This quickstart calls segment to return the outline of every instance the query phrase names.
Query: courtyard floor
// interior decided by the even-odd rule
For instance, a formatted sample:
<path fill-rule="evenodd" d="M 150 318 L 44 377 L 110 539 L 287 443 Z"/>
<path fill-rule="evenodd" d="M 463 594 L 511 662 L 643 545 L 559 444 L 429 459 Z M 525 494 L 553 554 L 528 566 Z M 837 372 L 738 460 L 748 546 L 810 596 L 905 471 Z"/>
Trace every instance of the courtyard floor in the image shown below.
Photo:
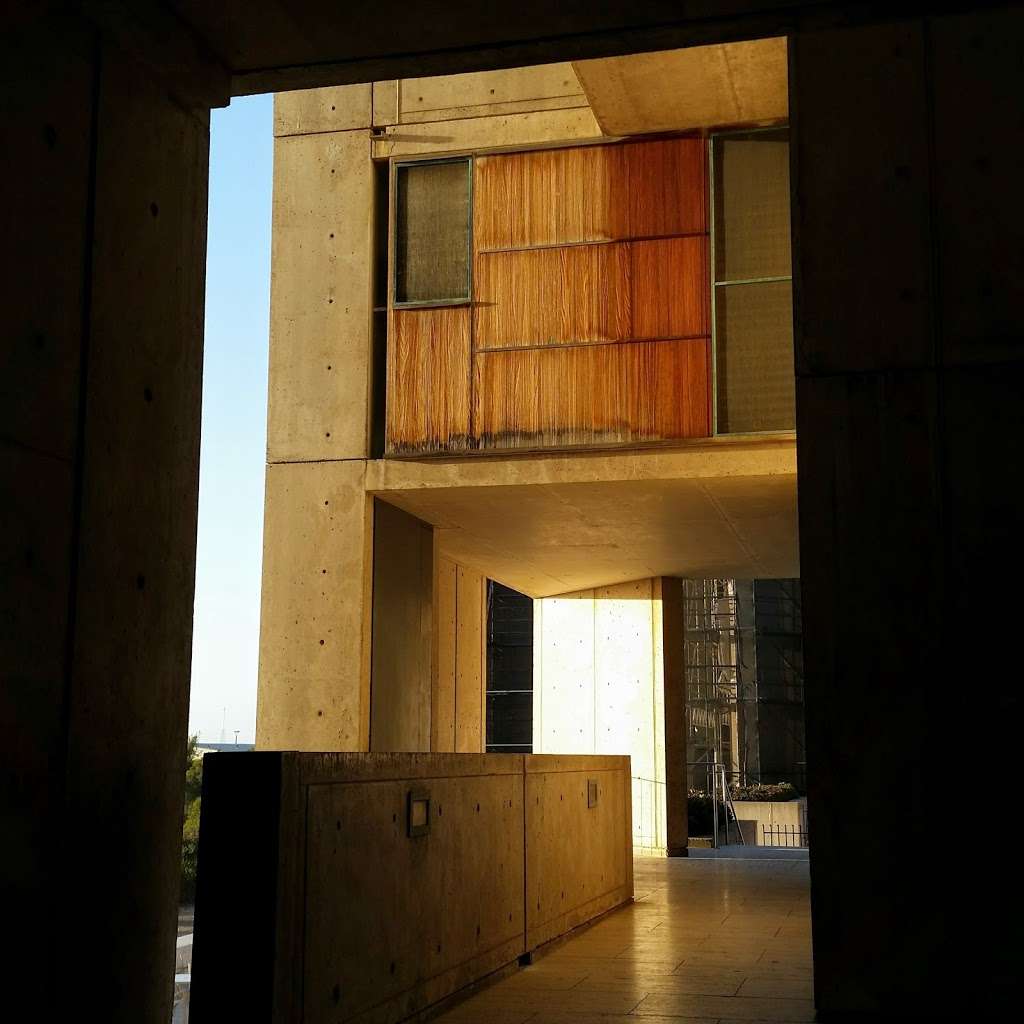
<path fill-rule="evenodd" d="M 808 860 L 713 858 L 639 859 L 635 861 L 635 903 L 612 913 L 514 974 L 490 986 L 437 1018 L 446 1024 L 582 1024 L 589 1019 L 604 1024 L 651 1024 L 675 1022 L 813 1022 Z"/>

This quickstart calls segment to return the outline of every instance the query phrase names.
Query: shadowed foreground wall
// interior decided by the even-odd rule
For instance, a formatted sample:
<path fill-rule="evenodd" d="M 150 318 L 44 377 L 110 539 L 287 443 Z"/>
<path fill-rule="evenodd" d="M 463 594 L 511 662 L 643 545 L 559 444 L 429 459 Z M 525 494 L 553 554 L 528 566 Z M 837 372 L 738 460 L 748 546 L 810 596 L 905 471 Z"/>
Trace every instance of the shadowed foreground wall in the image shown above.
<path fill-rule="evenodd" d="M 391 1024 L 424 1009 L 570 929 L 632 898 L 632 862 L 629 838 L 629 767 L 627 758 L 433 754 L 306 754 L 265 752 L 231 757 L 208 755 L 204 771 L 203 815 L 191 1009 L 194 1024 L 223 1019 L 276 1022 Z M 409 834 L 410 798 L 430 799 L 427 833 Z"/>
<path fill-rule="evenodd" d="M 1019 855 L 1012 843 L 985 842 L 983 860 L 953 877 L 933 831 L 956 808 L 977 808 L 979 785 L 969 760 L 977 753 L 984 777 L 998 781 L 1019 776 L 1020 687 L 978 658 L 977 627 L 1021 621 L 1021 486 L 1018 471 L 1024 423 L 1024 261 L 1024 208 L 1018 198 L 1024 127 L 1020 114 L 1024 13 L 1019 9 L 796 35 L 792 52 L 794 205 L 800 506 L 815 990 L 819 1020 L 987 1019 L 1018 1003 L 1022 916 Z M 976 706 L 992 741 L 976 739 L 966 708 Z M 965 820 L 983 822 L 981 808 Z"/>
<path fill-rule="evenodd" d="M 5 1016 L 68 1019 L 81 1012 L 82 993 L 102 992 L 102 1015 L 109 1021 L 167 1021 L 170 1016 L 175 913 L 180 875 L 182 761 L 187 725 L 196 536 L 209 131 L 207 103 L 226 101 L 226 90 L 197 108 L 68 5 L 26 4 L 5 7 L 0 47 L 0 97 L 5 137 L 0 235 L 7 257 L 0 287 L 4 320 L 0 343 L 0 726 L 3 736 L 0 889 L 21 937 L 6 964 L 17 981 L 5 1001 Z M 195 68 L 179 50 L 182 87 Z M 99 955 L 83 954 L 82 927 Z M 113 867 L 108 842 L 122 850 Z"/>
<path fill-rule="evenodd" d="M 1019 622 L 1021 502 L 1014 468 L 1022 445 L 1022 268 L 1020 7 L 918 20 L 923 4 L 735 3 L 720 17 L 660 3 L 489 8 L 452 1 L 452 17 L 439 20 L 430 6 L 366 19 L 364 9 L 295 3 L 285 32 L 275 4 L 247 3 L 244 16 L 223 18 L 221 5 L 175 4 L 196 32 L 134 35 L 150 65 L 126 64 L 109 37 L 79 17 L 19 12 L 2 40 L 13 158 L 2 167 L 13 261 L 2 281 L 9 336 L 3 435 L 5 609 L 0 662 L 5 672 L 10 814 L 20 853 L 5 860 L 6 879 L 27 908 L 9 972 L 22 992 L 104 993 L 107 1020 L 165 1022 L 169 1013 L 176 888 L 194 550 L 202 287 L 196 287 L 205 217 L 204 108 L 227 100 L 232 69 L 236 92 L 558 58 L 575 59 L 767 32 L 794 32 L 796 281 L 803 582 L 807 606 L 808 736 L 816 788 L 812 795 L 815 972 L 821 1019 L 857 1013 L 905 1020 L 984 1011 L 1018 1003 L 1019 897 L 1015 846 L 991 842 L 976 873 L 954 872 L 934 844 L 934 824 L 953 806 L 976 807 L 975 773 L 944 769 L 940 787 L 928 765 L 949 766 L 964 724 L 964 693 L 986 692 L 985 727 L 1019 721 L 1019 688 L 980 676 L 975 637 L 980 596 L 999 595 L 1004 622 Z M 103 847 L 68 843 L 68 836 L 109 833 L 124 842 L 118 887 L 98 915 L 91 882 L 108 863 Z M 991 779 L 1016 777 L 1016 744 L 993 741 L 984 752 Z M 842 27 L 844 21 L 909 12 L 904 23 Z M 63 964 L 40 952 L 65 936 L 71 947 Z M 88 920 L 91 956 L 83 957 L 77 926 Z M 944 690 L 938 683 L 955 672 L 971 685 Z M 231 65 L 203 60 L 196 38 Z M 68 851 L 87 855 L 69 876 Z M 335 431 L 311 417 L 311 436 Z M 158 74 L 181 78 L 176 92 Z"/>

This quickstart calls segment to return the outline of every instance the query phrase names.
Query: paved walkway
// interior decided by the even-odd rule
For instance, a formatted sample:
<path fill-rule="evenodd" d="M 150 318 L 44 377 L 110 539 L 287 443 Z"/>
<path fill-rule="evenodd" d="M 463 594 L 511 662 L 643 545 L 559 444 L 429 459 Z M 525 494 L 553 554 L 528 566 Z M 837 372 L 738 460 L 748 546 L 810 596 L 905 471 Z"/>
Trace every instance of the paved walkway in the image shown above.
<path fill-rule="evenodd" d="M 806 1022 L 815 1019 L 812 1003 L 808 865 L 806 860 L 679 859 L 641 859 L 635 862 L 635 904 L 614 913 L 527 967 L 457 1006 L 438 1019 L 446 1024 L 585 1024 L 670 1024 L 684 1020 L 695 1022 Z"/>

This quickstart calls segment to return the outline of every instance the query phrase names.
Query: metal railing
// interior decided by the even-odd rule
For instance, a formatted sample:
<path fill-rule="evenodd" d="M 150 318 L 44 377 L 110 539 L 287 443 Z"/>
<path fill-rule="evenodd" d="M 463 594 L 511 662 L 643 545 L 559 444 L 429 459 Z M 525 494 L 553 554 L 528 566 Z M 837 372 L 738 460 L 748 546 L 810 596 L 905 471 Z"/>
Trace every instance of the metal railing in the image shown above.
<path fill-rule="evenodd" d="M 656 848 L 665 843 L 665 806 L 667 784 L 662 780 L 655 780 L 637 776 L 631 778 L 633 799 L 633 838 L 634 846 L 642 848 Z"/>
<path fill-rule="evenodd" d="M 808 844 L 808 834 L 806 830 L 796 825 L 782 824 L 762 825 L 762 846 L 793 848 L 806 848 Z"/>
<path fill-rule="evenodd" d="M 717 849 L 719 845 L 720 827 L 720 806 L 724 812 L 725 845 L 730 845 L 731 836 L 729 824 L 734 824 L 740 845 L 746 845 L 728 783 L 728 774 L 726 765 L 718 760 L 717 751 L 713 751 L 711 761 L 688 762 L 687 768 L 705 768 L 707 773 L 707 791 L 711 799 L 712 821 L 712 846 Z"/>

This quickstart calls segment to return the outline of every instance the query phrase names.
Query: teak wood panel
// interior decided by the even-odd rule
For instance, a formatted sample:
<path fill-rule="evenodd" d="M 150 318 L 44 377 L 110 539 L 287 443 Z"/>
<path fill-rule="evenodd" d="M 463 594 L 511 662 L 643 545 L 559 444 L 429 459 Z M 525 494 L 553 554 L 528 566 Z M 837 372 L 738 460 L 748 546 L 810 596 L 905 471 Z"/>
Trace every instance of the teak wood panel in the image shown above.
<path fill-rule="evenodd" d="M 510 346 L 555 345 L 571 342 L 616 341 L 632 337 L 630 252 L 626 243 L 595 246 L 564 247 L 489 253 L 478 258 L 475 286 L 475 350 Z"/>
<path fill-rule="evenodd" d="M 513 347 L 693 337 L 710 334 L 706 235 L 645 241 L 485 253 L 477 258 L 474 350 Z"/>
<path fill-rule="evenodd" d="M 390 319 L 387 381 L 386 448 L 393 454 L 465 449 L 469 444 L 470 382 L 470 311 L 468 305 L 410 310 L 391 310 Z"/>
<path fill-rule="evenodd" d="M 480 449 L 562 447 L 701 437 L 710 434 L 710 343 L 705 339 L 679 341 L 633 342 L 604 346 L 558 347 L 522 351 L 486 352 L 474 355 L 474 425 Z"/>
<path fill-rule="evenodd" d="M 684 337 L 698 335 L 710 335 L 710 289 L 708 281 L 708 236 L 692 237 L 630 243 L 633 318 L 632 337 L 636 339 Z"/>
<path fill-rule="evenodd" d="M 478 253 L 494 250 L 669 235 L 698 234 L 707 232 L 706 171 L 705 143 L 700 138 L 680 138 L 631 143 L 546 150 L 481 157 L 475 159 L 475 248 Z"/>

